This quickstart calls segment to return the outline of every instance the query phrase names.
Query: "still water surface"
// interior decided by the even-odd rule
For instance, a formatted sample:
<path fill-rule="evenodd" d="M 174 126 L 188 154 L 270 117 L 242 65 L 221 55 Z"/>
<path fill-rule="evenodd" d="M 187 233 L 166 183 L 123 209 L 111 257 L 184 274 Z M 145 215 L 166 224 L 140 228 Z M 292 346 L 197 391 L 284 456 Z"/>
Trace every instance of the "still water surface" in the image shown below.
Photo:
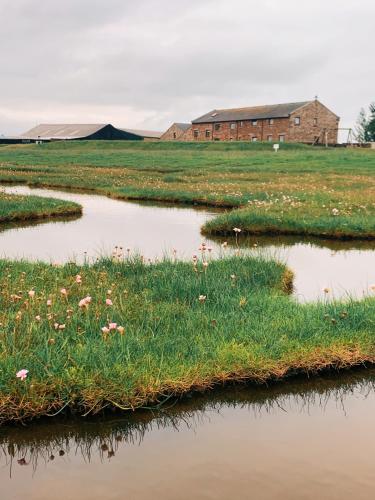
<path fill-rule="evenodd" d="M 210 499 L 299 500 L 369 500 L 374 498 L 375 478 L 375 440 L 374 425 L 375 403 L 375 371 L 341 373 L 340 378 L 318 378 L 311 381 L 293 382 L 262 388 L 237 386 L 184 400 L 161 412 L 146 411 L 127 418 L 88 422 L 63 421 L 52 424 L 34 425 L 29 428 L 0 428 L 0 479 L 2 500 L 28 499 L 33 500 L 115 500 L 126 499 L 143 500 L 154 499 L 173 500 Z"/>
<path fill-rule="evenodd" d="M 127 202 L 115 200 L 102 196 L 43 189 L 32 189 L 26 186 L 2 187 L 7 193 L 30 194 L 59 198 L 74 201 L 83 206 L 83 216 L 75 219 L 49 221 L 33 225 L 28 224 L 4 227 L 0 233 L 0 257 L 21 258 L 59 262 L 75 259 L 81 262 L 85 255 L 91 259 L 110 254 L 116 245 L 131 249 L 133 253 L 137 252 L 150 259 L 167 255 L 172 256 L 172 250 L 177 249 L 177 258 L 190 259 L 197 251 L 203 239 L 212 247 L 214 256 L 220 253 L 222 240 L 202 238 L 200 227 L 216 214 L 216 210 Z M 316 239 L 303 239 L 296 237 L 257 237 L 248 238 L 240 237 L 239 244 L 242 249 L 250 249 L 253 254 L 261 253 L 285 262 L 295 273 L 295 295 L 300 301 L 313 300 L 324 297 L 323 289 L 329 287 L 337 298 L 351 296 L 361 297 L 369 292 L 369 287 L 375 283 L 375 242 L 339 242 Z M 228 240 L 233 250 L 236 242 Z"/>

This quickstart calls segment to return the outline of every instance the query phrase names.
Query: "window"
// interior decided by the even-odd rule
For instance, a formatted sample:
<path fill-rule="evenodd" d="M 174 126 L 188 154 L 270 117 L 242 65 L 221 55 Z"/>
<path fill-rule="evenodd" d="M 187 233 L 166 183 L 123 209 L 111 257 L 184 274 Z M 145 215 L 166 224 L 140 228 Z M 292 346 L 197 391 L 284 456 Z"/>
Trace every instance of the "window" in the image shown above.
<path fill-rule="evenodd" d="M 252 120 L 252 126 L 257 126 L 257 122 L 258 124 L 257 120 Z"/>
<path fill-rule="evenodd" d="M 215 131 L 219 131 L 221 128 L 221 123 L 215 123 L 215 128 L 214 126 L 215 130 Z"/>
<path fill-rule="evenodd" d="M 253 136 L 252 138 L 252 142 L 257 142 L 257 140 L 258 140 L 256 136 Z"/>
<path fill-rule="evenodd" d="M 272 118 L 268 120 L 269 125 L 272 126 L 274 123 L 274 118 L 273 120 Z"/>
<path fill-rule="evenodd" d="M 230 129 L 233 130 L 237 129 L 236 128 L 236 123 L 231 123 L 230 125 Z"/>
<path fill-rule="evenodd" d="M 279 142 L 285 142 L 285 136 L 286 135 L 283 134 L 279 135 Z"/>
<path fill-rule="evenodd" d="M 294 120 L 294 124 L 295 126 L 299 126 L 301 122 L 301 121 L 300 117 L 295 117 Z"/>
<path fill-rule="evenodd" d="M 316 118 L 314 118 L 313 124 L 315 128 L 318 124 L 318 119 Z"/>
<path fill-rule="evenodd" d="M 240 121 L 239 124 L 240 127 L 243 127 L 243 121 Z"/>
<path fill-rule="evenodd" d="M 268 135 L 267 138 L 267 140 L 268 142 L 272 142 L 273 140 L 273 136 L 272 135 Z"/>
<path fill-rule="evenodd" d="M 173 139 L 176 139 L 177 137 L 177 136 L 176 132 L 173 132 Z"/>
<path fill-rule="evenodd" d="M 194 137 L 194 138 L 198 138 L 199 134 L 199 130 L 197 129 L 195 129 L 193 133 Z"/>
<path fill-rule="evenodd" d="M 209 138 L 211 133 L 209 129 L 206 129 L 205 133 L 205 137 L 208 138 Z"/>

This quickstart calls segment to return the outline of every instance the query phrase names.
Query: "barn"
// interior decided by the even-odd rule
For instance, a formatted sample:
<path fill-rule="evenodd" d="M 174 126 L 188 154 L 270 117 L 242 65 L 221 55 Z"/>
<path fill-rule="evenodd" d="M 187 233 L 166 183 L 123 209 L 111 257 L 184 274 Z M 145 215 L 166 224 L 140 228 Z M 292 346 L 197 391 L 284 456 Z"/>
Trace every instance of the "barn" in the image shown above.
<path fill-rule="evenodd" d="M 161 141 L 186 141 L 192 140 L 191 131 L 191 123 L 179 123 L 175 122 L 177 123 L 173 123 L 161 137 Z"/>
<path fill-rule="evenodd" d="M 321 143 L 338 144 L 339 117 L 316 99 L 311 101 L 298 102 L 230 109 L 215 109 L 192 121 L 192 136 L 194 141 L 259 141 L 282 142 L 297 142 L 313 144 Z"/>
<path fill-rule="evenodd" d="M 40 124 L 21 135 L 22 142 L 50 141 L 67 140 L 142 140 L 141 136 L 116 128 L 110 124 Z"/>

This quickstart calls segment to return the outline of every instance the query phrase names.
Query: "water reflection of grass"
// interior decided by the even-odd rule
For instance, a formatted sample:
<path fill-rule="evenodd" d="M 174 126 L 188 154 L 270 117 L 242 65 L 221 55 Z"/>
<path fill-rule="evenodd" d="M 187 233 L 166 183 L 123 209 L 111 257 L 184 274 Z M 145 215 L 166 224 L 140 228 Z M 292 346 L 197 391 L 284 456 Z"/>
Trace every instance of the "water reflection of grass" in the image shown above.
<path fill-rule="evenodd" d="M 74 216 L 80 215 L 82 211 L 81 207 L 77 203 L 51 198 L 32 196 L 11 195 L 5 193 L 0 190 L 0 222 L 2 230 L 4 224 L 21 223 L 25 221 L 34 221 L 51 217 Z"/>
<path fill-rule="evenodd" d="M 371 150 L 333 149 L 329 150 L 285 143 L 276 156 L 269 144 L 227 143 L 184 144 L 172 143 L 148 143 L 136 144 L 128 142 L 90 141 L 71 143 L 51 143 L 39 147 L 34 145 L 8 146 L 0 150 L 0 181 L 26 182 L 32 185 L 88 189 L 120 199 L 153 200 L 227 207 L 234 210 L 207 223 L 204 230 L 208 234 L 227 234 L 236 226 L 249 233 L 304 234 L 322 236 L 328 238 L 375 238 L 375 176 L 375 155 Z"/>
<path fill-rule="evenodd" d="M 327 367 L 342 368 L 374 360 L 375 311 L 373 299 L 340 303 L 331 302 L 303 305 L 295 303 L 286 293 L 291 287 L 291 274 L 283 265 L 258 258 L 240 256 L 211 261 L 207 249 L 193 263 L 169 262 L 150 264 L 118 254 L 123 250 L 117 249 L 113 260 L 104 260 L 91 267 L 69 264 L 60 267 L 22 262 L 0 261 L 0 421 L 15 420 L 53 414 L 65 409 L 82 414 L 96 413 L 106 408 L 132 409 L 161 402 L 167 397 L 233 380 L 252 380 L 260 382 L 282 378 L 297 372 L 315 372 Z M 25 381 L 15 377 L 21 368 L 29 371 Z"/>
<path fill-rule="evenodd" d="M 86 463 L 98 457 L 102 460 L 113 458 L 121 447 L 134 444 L 139 445 L 147 435 L 157 429 L 171 428 L 177 431 L 195 432 L 197 428 L 209 421 L 213 412 L 218 413 L 227 408 L 246 409 L 258 418 L 265 414 L 292 411 L 299 414 L 310 413 L 313 409 L 320 408 L 323 413 L 329 404 L 334 403 L 345 412 L 347 397 L 368 397 L 374 393 L 374 369 L 364 371 L 351 371 L 342 373 L 340 377 L 328 375 L 307 381 L 292 380 L 287 383 L 272 384 L 265 388 L 261 386 L 237 385 L 224 389 L 219 389 L 209 394 L 196 394 L 194 398 L 184 398 L 179 401 L 170 401 L 169 407 L 158 411 L 139 411 L 126 418 L 109 418 L 83 422 L 72 419 L 68 421 L 64 419 L 56 423 L 46 422 L 38 423 L 30 427 L 13 427 L 0 429 L 0 463 L 4 466 L 8 465 L 11 470 L 16 461 L 22 466 L 28 465 L 36 469 L 40 463 L 45 464 L 71 454 L 80 456 Z M 232 426 L 229 415 L 228 426 Z"/>

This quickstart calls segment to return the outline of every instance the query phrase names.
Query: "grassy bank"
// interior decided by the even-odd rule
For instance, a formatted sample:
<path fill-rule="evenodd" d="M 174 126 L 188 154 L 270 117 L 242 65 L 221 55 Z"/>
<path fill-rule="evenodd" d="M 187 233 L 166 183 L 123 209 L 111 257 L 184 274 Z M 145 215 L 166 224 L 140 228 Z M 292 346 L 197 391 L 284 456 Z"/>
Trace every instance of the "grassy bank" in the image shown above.
<path fill-rule="evenodd" d="M 40 219 L 50 217 L 69 215 L 76 215 L 81 213 L 81 206 L 75 203 L 51 198 L 47 198 L 32 196 L 9 195 L 0 190 L 0 223 L 6 223 Z"/>
<path fill-rule="evenodd" d="M 120 262 L 102 261 L 92 267 L 70 264 L 60 267 L 31 263 L 0 261 L 0 422 L 12 421 L 54 414 L 65 408 L 80 414 L 94 413 L 109 407 L 130 409 L 165 400 L 168 396 L 230 380 L 250 379 L 258 382 L 282 378 L 292 373 L 317 371 L 328 366 L 339 368 L 375 360 L 375 301 L 371 298 L 358 302 L 299 305 L 285 293 L 290 289 L 292 276 L 284 266 L 275 262 L 247 257 L 234 257 L 203 264 L 164 262 L 147 266 L 138 260 Z M 29 370 L 24 380 L 15 376 L 22 369 Z"/>
<path fill-rule="evenodd" d="M 270 233 L 303 234 L 337 238 L 375 238 L 375 153 L 370 149 L 323 149 L 300 145 L 284 144 L 276 155 L 269 143 L 158 143 L 90 141 L 70 143 L 53 143 L 41 145 L 14 145 L 0 148 L 0 181 L 24 182 L 29 184 L 91 190 L 117 198 L 157 200 L 227 207 L 234 210 L 230 215 L 222 216 L 210 222 L 203 230 L 207 233 L 225 234 L 236 226 L 249 233 Z"/>

